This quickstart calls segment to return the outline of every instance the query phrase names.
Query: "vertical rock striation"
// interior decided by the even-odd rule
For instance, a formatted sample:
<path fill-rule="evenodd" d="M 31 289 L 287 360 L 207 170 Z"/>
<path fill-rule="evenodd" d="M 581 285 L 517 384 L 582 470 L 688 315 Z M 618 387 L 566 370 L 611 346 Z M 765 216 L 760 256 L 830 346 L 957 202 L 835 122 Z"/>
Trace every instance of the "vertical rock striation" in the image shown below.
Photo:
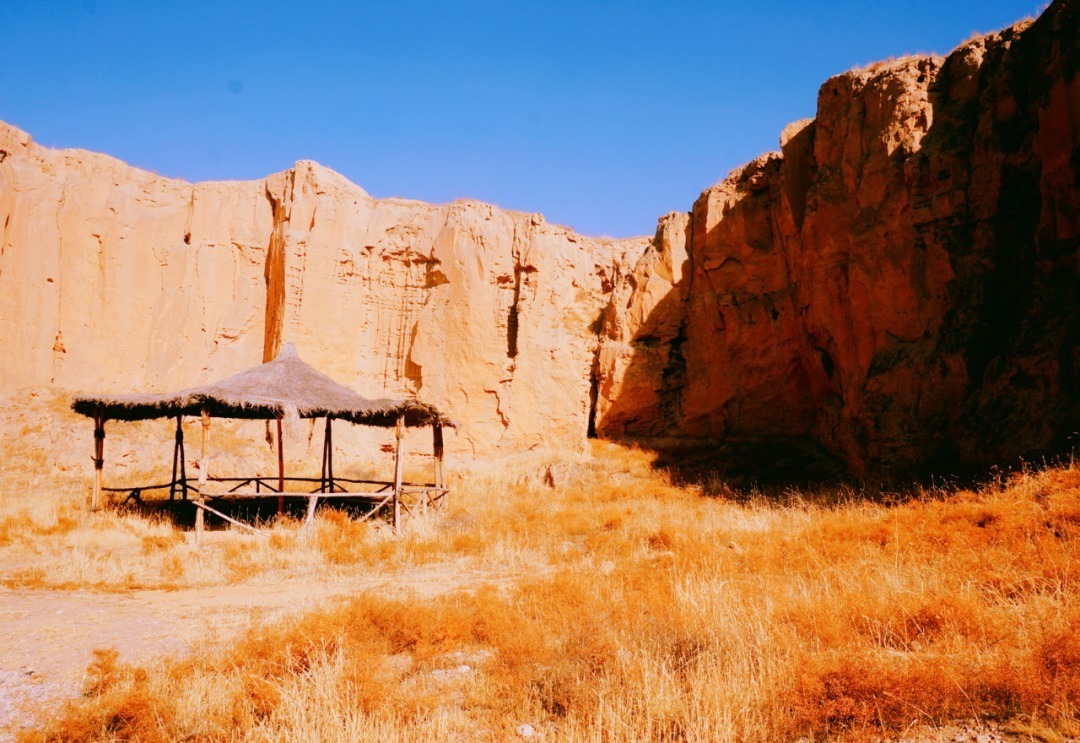
<path fill-rule="evenodd" d="M 587 239 L 530 214 L 510 213 L 476 202 L 433 205 L 396 199 L 378 200 L 334 172 L 308 161 L 258 182 L 190 184 L 156 176 L 95 153 L 42 149 L 20 130 L 0 125 L 0 220 L 0 335 L 7 353 L 0 367 L 0 386 L 9 389 L 43 386 L 88 390 L 177 389 L 227 374 L 274 356 L 282 341 L 294 341 L 307 361 L 370 396 L 415 394 L 449 411 L 462 424 L 453 444 L 478 455 L 545 445 L 581 446 L 590 414 L 589 387 L 598 338 L 592 325 L 601 312 L 624 254 L 644 251 L 647 242 Z"/>

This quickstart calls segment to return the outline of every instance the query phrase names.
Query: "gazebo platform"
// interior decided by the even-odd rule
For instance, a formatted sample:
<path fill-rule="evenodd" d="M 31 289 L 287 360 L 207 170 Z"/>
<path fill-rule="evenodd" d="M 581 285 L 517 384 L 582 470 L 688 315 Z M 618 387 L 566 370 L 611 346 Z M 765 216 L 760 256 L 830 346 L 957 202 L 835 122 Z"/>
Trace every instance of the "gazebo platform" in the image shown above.
<path fill-rule="evenodd" d="M 160 498 L 153 502 L 190 503 L 195 509 L 195 526 L 197 542 L 204 527 L 204 514 L 213 515 L 237 526 L 260 533 L 258 529 L 219 510 L 224 504 L 275 500 L 278 514 L 284 514 L 287 504 L 304 503 L 307 521 L 311 520 L 319 503 L 333 501 L 363 507 L 365 520 L 387 511 L 397 529 L 403 512 L 408 515 L 418 508 L 442 507 L 449 492 L 443 472 L 443 428 L 455 425 L 434 407 L 416 400 L 367 399 L 312 368 L 300 359 L 291 343 L 284 345 L 274 359 L 215 383 L 167 395 L 77 396 L 71 407 L 77 412 L 94 419 L 94 485 L 90 508 L 100 508 L 102 493 L 128 494 L 125 503 L 143 504 L 143 495 L 168 490 L 168 499 Z M 103 480 L 105 421 L 112 419 L 131 421 L 174 417 L 176 423 L 171 480 L 164 484 L 128 487 L 104 487 Z M 276 476 L 218 477 L 210 476 L 210 431 L 212 417 L 276 421 L 278 472 Z M 334 476 L 333 420 L 396 430 L 394 479 L 390 482 Z M 282 424 L 284 418 L 325 418 L 325 429 L 321 472 L 319 478 L 286 476 Z M 402 441 L 406 427 L 430 426 L 433 433 L 434 481 L 429 483 L 404 482 Z M 199 475 L 196 481 L 186 476 L 183 417 L 201 417 L 202 433 Z"/>
<path fill-rule="evenodd" d="M 199 508 L 246 529 L 253 528 L 222 512 L 223 504 L 244 503 L 269 510 L 273 507 L 293 511 L 299 510 L 288 506 L 302 505 L 306 522 L 311 520 L 319 503 L 346 504 L 363 512 L 361 521 L 383 515 L 392 517 L 395 507 L 395 490 L 393 481 L 336 477 L 331 483 L 327 478 L 289 476 L 284 478 L 285 490 L 279 490 L 279 477 L 257 475 L 249 477 L 207 477 L 206 482 L 207 491 L 202 492 L 203 504 L 199 504 L 198 481 L 186 478 L 163 484 L 128 487 L 102 487 L 103 492 L 125 497 L 121 504 L 167 508 L 167 504 L 188 504 L 193 508 Z M 396 507 L 408 515 L 431 508 L 441 510 L 449 492 L 448 488 L 432 483 L 402 482 L 397 492 Z M 146 493 L 153 497 L 144 500 Z"/>

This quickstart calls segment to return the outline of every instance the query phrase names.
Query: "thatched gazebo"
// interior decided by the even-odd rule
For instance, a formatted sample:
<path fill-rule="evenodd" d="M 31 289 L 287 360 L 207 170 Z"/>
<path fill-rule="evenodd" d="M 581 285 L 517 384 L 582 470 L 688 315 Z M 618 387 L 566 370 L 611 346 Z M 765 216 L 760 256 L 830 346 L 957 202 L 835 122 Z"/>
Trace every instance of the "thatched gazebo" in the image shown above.
<path fill-rule="evenodd" d="M 170 501 L 179 495 L 187 501 L 189 489 L 196 491 L 196 535 L 201 538 L 205 511 L 245 528 L 253 529 L 210 506 L 206 501 L 277 497 L 279 514 L 287 498 L 303 498 L 308 500 L 307 519 L 311 519 L 320 498 L 350 499 L 371 504 L 370 517 L 385 507 L 392 507 L 394 528 L 399 524 L 400 510 L 418 502 L 440 506 L 448 492 L 443 470 L 443 426 L 454 425 L 434 407 L 415 400 L 367 399 L 302 362 L 292 344 L 284 345 L 274 360 L 216 382 L 170 394 L 140 394 L 116 396 L 76 396 L 72 409 L 95 420 L 93 510 L 100 507 L 102 491 L 129 492 L 137 501 L 143 492 L 168 489 Z M 121 488 L 103 488 L 102 477 L 106 420 L 134 421 L 169 417 L 177 420 L 171 480 L 168 484 Z M 278 478 L 265 477 L 209 478 L 208 468 L 210 425 L 213 417 L 277 421 Z M 362 425 L 396 429 L 395 470 L 393 482 L 335 478 L 333 468 L 332 422 L 336 419 Z M 326 418 L 322 466 L 320 478 L 285 477 L 282 443 L 282 421 L 295 418 Z M 433 431 L 434 483 L 403 483 L 402 439 L 405 427 L 431 426 Z M 185 416 L 200 416 L 202 424 L 202 454 L 197 487 L 192 487 L 186 475 L 182 421 Z M 221 486 L 213 492 L 208 487 L 208 480 Z M 347 490 L 345 486 L 366 486 L 361 490 Z M 286 490 L 286 482 L 301 484 Z"/>

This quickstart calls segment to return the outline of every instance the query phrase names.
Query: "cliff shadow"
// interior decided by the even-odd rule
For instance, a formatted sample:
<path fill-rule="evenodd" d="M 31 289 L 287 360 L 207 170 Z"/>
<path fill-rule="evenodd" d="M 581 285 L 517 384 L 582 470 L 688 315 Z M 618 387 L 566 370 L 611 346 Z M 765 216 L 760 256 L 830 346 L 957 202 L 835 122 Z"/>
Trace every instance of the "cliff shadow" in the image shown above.
<path fill-rule="evenodd" d="M 742 500 L 758 495 L 774 498 L 799 493 L 840 490 L 878 495 L 881 488 L 850 477 L 841 463 L 816 442 L 806 437 L 770 437 L 752 438 L 732 436 L 726 438 L 693 440 L 683 438 L 645 439 L 629 439 L 624 441 L 656 453 L 654 467 L 669 474 L 674 485 L 695 487 L 705 496 Z"/>
<path fill-rule="evenodd" d="M 1080 65 L 1076 44 L 1080 15 L 1077 4 L 1055 3 L 1030 26 L 1012 28 L 957 50 L 941 63 L 923 57 L 884 65 L 850 85 L 853 76 L 839 76 L 822 88 L 816 121 L 781 141 L 783 157 L 761 156 L 701 195 L 690 216 L 663 221 L 652 250 L 635 269 L 619 299 L 618 356 L 602 370 L 598 435 L 657 451 L 657 466 L 670 468 L 677 480 L 724 479 L 734 484 L 804 486 L 845 476 L 845 467 L 896 487 L 948 477 L 964 483 L 994 478 L 994 466 L 1011 470 L 1075 451 L 1080 421 L 1080 291 L 1077 188 L 1080 183 L 1080 132 L 1068 108 Z M 890 127 L 924 127 L 923 135 L 898 148 L 886 147 Z M 916 110 L 918 97 L 897 98 L 896 84 L 924 87 L 929 111 Z M 672 278 L 671 290 L 657 300 L 651 277 Z M 862 117 L 858 127 L 839 126 L 854 112 Z M 646 314 L 627 340 L 627 325 Z"/>
<path fill-rule="evenodd" d="M 696 432 L 695 411 L 685 409 L 684 389 L 693 381 L 687 369 L 683 349 L 686 342 L 685 327 L 671 320 L 686 310 L 677 285 L 656 306 L 629 342 L 629 361 L 621 371 L 621 392 L 610 398 L 601 412 L 594 406 L 588 435 L 654 453 L 653 467 L 668 474 L 674 484 L 699 490 L 702 496 L 742 501 L 761 496 L 782 502 L 794 497 L 826 503 L 855 499 L 879 502 L 895 502 L 932 493 L 943 494 L 961 488 L 976 488 L 999 481 L 1009 473 L 1069 463 L 1069 453 L 989 459 L 976 465 L 964 465 L 951 457 L 938 457 L 934 462 L 917 467 L 891 468 L 879 466 L 866 476 L 855 476 L 839 457 L 808 432 L 802 435 L 736 432 Z M 602 398 L 604 381 L 601 377 L 594 394 Z M 1076 450 L 1080 436 L 1072 437 L 1068 451 Z"/>
<path fill-rule="evenodd" d="M 654 467 L 669 473 L 675 484 L 696 487 L 707 496 L 739 497 L 751 493 L 778 494 L 798 489 L 837 485 L 846 481 L 846 470 L 840 461 L 809 435 L 774 433 L 767 430 L 711 431 L 708 417 L 697 410 L 687 409 L 686 389 L 697 382 L 687 364 L 688 299 L 693 267 L 688 257 L 675 274 L 681 277 L 647 315 L 626 344 L 608 340 L 608 349 L 598 352 L 593 384 L 589 435 L 650 451 L 656 455 Z M 783 402 L 778 399 L 770 420 L 783 417 Z"/>
<path fill-rule="evenodd" d="M 258 499 L 214 501 L 213 507 L 222 514 L 257 528 L 269 528 L 281 517 L 302 523 L 307 514 L 307 500 L 293 498 L 287 499 L 279 517 L 276 495 Z M 144 517 L 169 523 L 181 530 L 194 530 L 198 509 L 192 500 L 153 498 L 130 500 L 108 506 L 109 509 L 124 513 L 133 513 Z M 324 514 L 329 511 L 338 512 L 359 520 L 371 511 L 371 505 L 328 500 L 318 502 L 317 513 Z M 215 514 L 207 514 L 204 522 L 206 531 L 227 531 L 234 527 Z"/>

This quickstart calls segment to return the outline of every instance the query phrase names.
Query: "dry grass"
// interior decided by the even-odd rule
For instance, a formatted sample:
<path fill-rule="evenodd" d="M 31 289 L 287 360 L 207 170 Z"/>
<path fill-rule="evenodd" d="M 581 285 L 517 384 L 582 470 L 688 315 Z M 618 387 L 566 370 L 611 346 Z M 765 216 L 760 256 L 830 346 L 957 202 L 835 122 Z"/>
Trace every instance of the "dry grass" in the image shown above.
<path fill-rule="evenodd" d="M 0 400 L 0 406 L 10 412 L 0 422 L 0 585 L 12 588 L 89 589 L 120 592 L 135 589 L 175 589 L 317 577 L 330 580 L 346 575 L 358 560 L 374 561 L 387 537 L 383 528 L 357 524 L 330 514 L 315 531 L 316 538 L 298 538 L 296 524 L 287 520 L 272 527 L 270 541 L 232 531 L 209 533 L 207 549 L 195 550 L 191 533 L 179 531 L 168 521 L 112 510 L 88 514 L 91 436 L 88 420 L 69 412 L 67 397 L 42 390 L 26 407 L 21 400 Z M 106 454 L 107 484 L 159 483 L 169 478 L 162 468 L 171 456 L 172 430 L 168 422 L 107 425 Z M 267 473 L 276 467 L 272 449 L 262 440 L 260 423 L 223 424 L 214 427 L 214 473 L 252 472 L 250 466 Z M 302 457 L 317 460 L 321 440 L 308 437 L 305 432 L 290 442 Z M 371 472 L 352 462 L 351 473 L 369 477 Z M 189 422 L 188 441 L 197 440 L 196 422 Z M 296 461 L 291 465 L 301 473 L 310 461 Z M 362 533 L 359 546 L 352 543 Z"/>
<path fill-rule="evenodd" d="M 229 531 L 213 533 L 202 550 L 169 524 L 118 513 L 85 513 L 85 452 L 63 458 L 64 431 L 41 447 L 28 435 L 5 438 L 0 475 L 0 581 L 10 586 L 115 590 L 347 578 L 364 571 L 393 576 L 423 566 L 520 576 L 516 581 L 422 596 L 361 594 L 314 613 L 253 629 L 232 647 L 206 646 L 194 654 L 142 668 L 118 664 L 116 654 L 103 649 L 91 665 L 86 692 L 29 739 L 501 740 L 528 721 L 550 740 L 707 740 L 860 739 L 940 726 L 957 719 L 1004 720 L 1026 735 L 1052 741 L 1080 734 L 1080 607 L 1076 602 L 1080 512 L 1080 469 L 1071 466 L 1024 472 L 974 492 L 917 491 L 881 504 L 849 490 L 791 493 L 768 499 L 711 483 L 715 498 L 673 484 L 646 453 L 600 442 L 587 455 L 527 455 L 454 473 L 450 508 L 410 519 L 401 535 L 327 511 L 307 531 L 288 521 L 276 524 L 269 539 Z"/>
<path fill-rule="evenodd" d="M 1080 469 L 1068 466 L 1024 473 L 975 492 L 918 492 L 892 505 L 865 502 L 850 492 L 791 495 L 778 500 L 708 498 L 671 484 L 644 453 L 598 442 L 591 454 L 556 458 L 533 455 L 479 467 L 453 481 L 455 497 L 448 511 L 412 519 L 401 536 L 328 513 L 308 533 L 283 523 L 269 540 L 225 532 L 198 553 L 170 527 L 128 517 L 85 515 L 60 505 L 29 526 L 0 527 L 10 544 L 68 544 L 68 560 L 79 563 L 71 535 L 79 535 L 84 553 L 124 534 L 154 580 L 179 586 L 220 579 L 239 583 L 296 573 L 405 570 L 417 565 L 504 566 L 522 577 L 516 584 L 459 591 L 432 598 L 364 594 L 301 617 L 255 628 L 234 645 L 142 667 L 122 666 L 106 651 L 95 658 L 86 694 L 30 740 L 174 739 L 317 740 L 502 740 L 527 721 L 550 738 L 570 740 L 755 740 L 864 738 L 971 718 L 1005 720 L 1049 741 L 1080 734 L 1080 608 L 1076 603 L 1077 539 L 1080 534 Z M 125 578 L 107 576 L 110 556 L 94 552 L 87 567 L 38 577 L 46 584 L 122 586 Z"/>

